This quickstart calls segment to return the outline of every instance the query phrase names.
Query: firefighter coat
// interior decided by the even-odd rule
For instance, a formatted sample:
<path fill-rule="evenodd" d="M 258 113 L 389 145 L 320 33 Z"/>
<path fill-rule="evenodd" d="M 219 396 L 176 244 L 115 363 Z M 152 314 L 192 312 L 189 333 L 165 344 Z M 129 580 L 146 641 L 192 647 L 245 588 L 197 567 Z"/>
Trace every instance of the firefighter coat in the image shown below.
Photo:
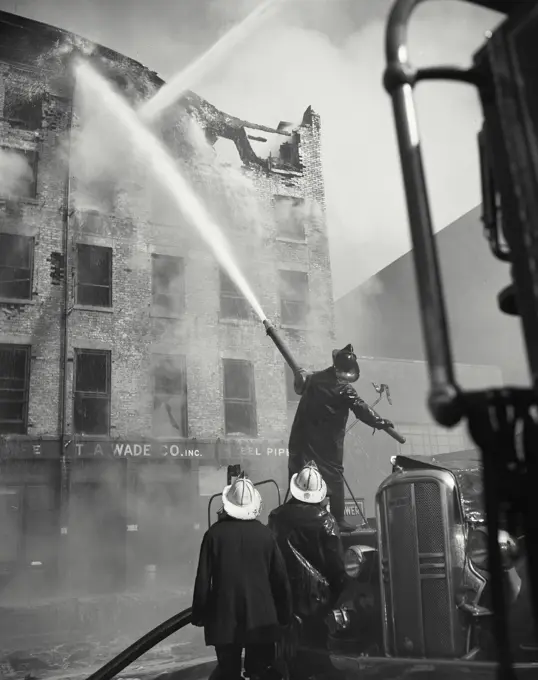
<path fill-rule="evenodd" d="M 332 604 L 339 596 L 346 581 L 346 574 L 344 564 L 344 551 L 338 527 L 334 518 L 321 504 L 309 504 L 293 499 L 272 511 L 269 517 L 269 526 L 275 535 L 285 560 L 292 589 L 294 612 L 301 616 L 314 615 L 316 601 L 322 606 Z M 324 592 L 324 580 L 327 584 L 328 592 Z M 298 559 L 297 552 L 304 560 Z"/>
<path fill-rule="evenodd" d="M 289 444 L 289 467 L 290 475 L 299 472 L 305 464 L 311 461 L 315 461 L 330 490 L 332 481 L 340 481 L 343 468 L 343 450 L 346 427 L 350 409 L 363 423 L 379 429 L 389 424 L 361 399 L 352 385 L 338 380 L 334 367 L 310 374 L 302 372 L 302 383 L 296 389 L 297 393 L 302 394 L 291 430 Z"/>
<path fill-rule="evenodd" d="M 247 644 L 267 643 L 279 639 L 281 626 L 289 625 L 292 613 L 291 593 L 284 561 L 271 530 L 257 520 L 239 520 L 226 516 L 222 520 L 212 525 L 203 538 L 194 590 L 192 609 L 192 620 L 195 625 L 204 625 L 206 645 Z"/>

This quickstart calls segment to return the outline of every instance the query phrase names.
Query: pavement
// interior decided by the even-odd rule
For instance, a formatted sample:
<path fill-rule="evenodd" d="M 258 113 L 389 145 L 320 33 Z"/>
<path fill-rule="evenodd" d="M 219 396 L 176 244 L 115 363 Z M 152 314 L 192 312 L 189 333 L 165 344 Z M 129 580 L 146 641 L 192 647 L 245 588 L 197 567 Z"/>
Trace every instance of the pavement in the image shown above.
<path fill-rule="evenodd" d="M 77 645 L 63 644 L 55 647 L 36 649 L 25 653 L 13 652 L 5 656 L 0 662 L 0 677 L 4 680 L 81 680 L 89 676 L 134 641 L 119 638 L 106 644 L 91 639 Z M 145 680 L 201 662 L 212 661 L 211 651 L 203 645 L 203 641 L 194 640 L 190 639 L 172 644 L 162 644 L 142 656 L 116 677 L 125 680 Z"/>
<path fill-rule="evenodd" d="M 89 675 L 154 627 L 190 605 L 191 591 L 164 591 L 156 592 L 57 599 L 10 607 L 0 606 L 0 680 L 80 680 Z M 213 649 L 205 646 L 202 629 L 187 626 L 145 654 L 119 675 L 119 678 L 139 679 L 152 677 L 178 669 L 201 659 L 212 659 Z"/>

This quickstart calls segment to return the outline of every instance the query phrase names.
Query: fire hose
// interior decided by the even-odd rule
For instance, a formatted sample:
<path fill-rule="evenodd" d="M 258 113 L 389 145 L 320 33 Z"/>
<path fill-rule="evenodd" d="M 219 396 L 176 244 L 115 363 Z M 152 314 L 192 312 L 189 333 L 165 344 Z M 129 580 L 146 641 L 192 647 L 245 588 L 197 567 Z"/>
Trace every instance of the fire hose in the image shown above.
<path fill-rule="evenodd" d="M 87 680 L 110 680 L 141 656 L 162 641 L 180 630 L 191 623 L 191 608 L 188 608 L 173 616 L 150 631 L 116 656 L 103 666 L 88 677 Z"/>
<path fill-rule="evenodd" d="M 116 656 L 102 667 L 89 676 L 86 680 L 110 680 L 126 668 L 138 658 L 164 640 L 191 623 L 192 608 L 188 608 L 173 616 L 150 631 Z M 294 373 L 299 372 L 300 368 L 293 358 L 290 352 L 271 324 L 265 319 L 264 325 L 268 334 Z M 404 444 L 405 440 L 394 428 L 386 428 L 385 431 L 396 440 Z M 353 498 L 363 518 L 367 522 L 359 505 L 353 495 L 342 473 L 342 478 Z"/>

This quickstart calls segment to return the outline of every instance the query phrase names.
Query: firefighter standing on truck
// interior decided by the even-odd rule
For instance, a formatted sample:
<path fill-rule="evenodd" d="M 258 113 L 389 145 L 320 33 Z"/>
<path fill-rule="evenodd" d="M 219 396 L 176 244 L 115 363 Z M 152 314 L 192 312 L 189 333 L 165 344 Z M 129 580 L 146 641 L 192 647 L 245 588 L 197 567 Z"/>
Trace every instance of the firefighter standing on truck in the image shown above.
<path fill-rule="evenodd" d="M 315 461 L 327 485 L 331 511 L 342 531 L 351 531 L 355 528 L 344 520 L 343 448 L 347 422 L 350 410 L 362 422 L 376 429 L 385 429 L 394 425 L 388 420 L 384 419 L 361 399 L 351 384 L 359 380 L 360 370 L 352 345 L 350 344 L 342 349 L 333 351 L 333 365 L 325 370 L 311 373 L 301 369 L 295 376 L 295 390 L 301 397 L 292 427 L 289 442 L 289 479 L 298 472 L 310 461 Z"/>

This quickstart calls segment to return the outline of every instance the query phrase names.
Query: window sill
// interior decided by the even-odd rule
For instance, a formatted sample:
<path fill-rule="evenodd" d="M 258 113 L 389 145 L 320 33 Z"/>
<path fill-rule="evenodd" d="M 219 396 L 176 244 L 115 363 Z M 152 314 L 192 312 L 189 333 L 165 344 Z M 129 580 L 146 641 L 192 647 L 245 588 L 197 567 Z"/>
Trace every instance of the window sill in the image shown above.
<path fill-rule="evenodd" d="M 110 313 L 111 315 L 114 311 L 114 307 L 106 307 L 94 306 L 75 304 L 73 308 L 75 310 L 81 311 L 98 312 Z"/>
<path fill-rule="evenodd" d="M 74 443 L 77 444 L 76 440 L 95 441 L 108 441 L 112 439 L 111 434 L 90 434 L 74 433 L 74 437 L 75 439 Z M 114 436 L 114 441 L 116 438 Z"/>
<path fill-rule="evenodd" d="M 158 310 L 150 309 L 150 317 L 154 318 L 163 319 L 172 319 L 176 320 L 179 319 L 183 319 L 185 315 L 183 311 L 175 313 L 173 312 L 165 312 Z"/>
<path fill-rule="evenodd" d="M 252 325 L 255 320 L 254 318 L 243 318 L 221 317 L 219 315 L 219 323 L 227 325 L 237 325 L 241 326 L 248 325 Z"/>
<path fill-rule="evenodd" d="M 29 305 L 36 305 L 37 301 L 33 299 L 15 298 L 9 298 L 0 296 L 0 304 L 14 305 L 18 306 Z"/>
<path fill-rule="evenodd" d="M 300 245 L 307 245 L 307 241 L 306 238 L 302 239 L 297 239 L 289 237 L 277 236 L 275 241 L 289 244 Z"/>
<path fill-rule="evenodd" d="M 232 443 L 251 441 L 263 441 L 258 434 L 248 434 L 240 432 L 232 432 L 228 433 L 225 433 L 221 440 L 225 442 Z"/>
<path fill-rule="evenodd" d="M 36 206 L 40 204 L 40 200 L 36 197 L 17 197 L 17 199 L 11 199 L 6 197 L 0 196 L 0 205 L 4 206 L 8 203 L 20 203 L 28 205 L 34 205 Z"/>
<path fill-rule="evenodd" d="M 283 329 L 299 331 L 308 331 L 308 327 L 304 325 L 298 325 L 281 323 L 280 327 Z"/>

